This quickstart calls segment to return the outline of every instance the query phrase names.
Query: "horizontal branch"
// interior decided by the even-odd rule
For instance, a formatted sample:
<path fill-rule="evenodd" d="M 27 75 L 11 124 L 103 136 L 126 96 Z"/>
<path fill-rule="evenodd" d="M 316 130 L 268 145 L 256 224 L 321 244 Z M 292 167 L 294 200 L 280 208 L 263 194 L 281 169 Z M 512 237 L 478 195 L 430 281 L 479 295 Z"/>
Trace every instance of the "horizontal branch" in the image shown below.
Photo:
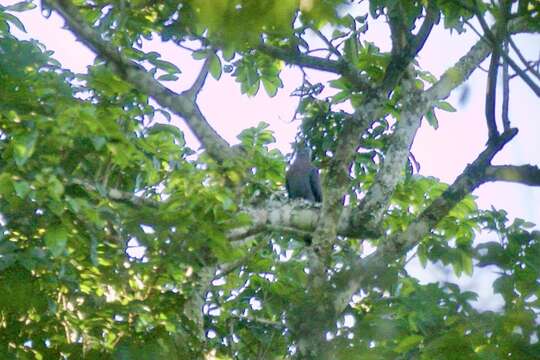
<path fill-rule="evenodd" d="M 102 39 L 101 34 L 87 24 L 86 20 L 82 17 L 77 8 L 70 1 L 62 0 L 49 0 L 48 4 L 65 20 L 68 27 L 78 39 L 100 57 L 106 60 L 120 77 L 136 88 L 150 96 L 159 104 L 183 118 L 188 126 L 207 151 L 211 157 L 221 162 L 234 155 L 229 145 L 210 125 L 204 117 L 194 100 L 195 96 L 193 90 L 200 90 L 201 84 L 206 76 L 207 66 L 203 66 L 202 71 L 193 87 L 184 94 L 178 94 L 164 86 L 142 67 L 124 56 L 113 44 Z"/>
<path fill-rule="evenodd" d="M 528 165 L 515 166 L 511 165 L 500 165 L 496 166 L 489 166 L 486 170 L 486 181 L 498 181 L 513 182 L 531 186 L 540 186 L 540 168 L 536 166 Z"/>
<path fill-rule="evenodd" d="M 276 201 L 270 202 L 259 208 L 247 208 L 243 210 L 251 217 L 252 222 L 250 226 L 234 229 L 228 235 L 229 240 L 233 241 L 238 240 L 264 232 L 270 229 L 277 231 L 282 228 L 284 232 L 291 233 L 294 228 L 299 234 L 309 234 L 315 229 L 319 221 L 320 211 L 320 206 L 300 200 L 283 203 Z M 361 226 L 353 226 L 351 219 L 356 218 L 357 209 L 349 207 L 345 207 L 342 213 L 337 227 L 338 235 L 349 237 L 376 238 L 381 235 L 380 229 Z"/>
<path fill-rule="evenodd" d="M 307 55 L 293 48 L 287 48 L 272 46 L 265 44 L 260 44 L 256 49 L 267 55 L 283 61 L 289 64 L 316 70 L 333 73 L 345 77 L 354 85 L 357 90 L 367 90 L 371 89 L 371 84 L 368 78 L 362 75 L 347 63 L 349 62 L 323 58 Z"/>
<path fill-rule="evenodd" d="M 127 192 L 114 188 L 100 188 L 88 181 L 81 179 L 72 179 L 68 181 L 68 184 L 77 185 L 81 187 L 86 191 L 90 193 L 97 193 L 104 196 L 109 199 L 113 201 L 123 202 L 131 205 L 134 207 L 147 206 L 155 208 L 159 207 L 160 202 L 155 200 L 150 199 L 135 195 L 131 192 Z"/>
<path fill-rule="evenodd" d="M 256 48 L 261 52 L 267 55 L 284 61 L 289 64 L 305 67 L 312 69 L 339 74 L 342 72 L 342 65 L 336 60 L 321 58 L 314 56 L 306 55 L 299 51 L 293 48 L 286 48 L 268 45 L 263 43 Z"/>

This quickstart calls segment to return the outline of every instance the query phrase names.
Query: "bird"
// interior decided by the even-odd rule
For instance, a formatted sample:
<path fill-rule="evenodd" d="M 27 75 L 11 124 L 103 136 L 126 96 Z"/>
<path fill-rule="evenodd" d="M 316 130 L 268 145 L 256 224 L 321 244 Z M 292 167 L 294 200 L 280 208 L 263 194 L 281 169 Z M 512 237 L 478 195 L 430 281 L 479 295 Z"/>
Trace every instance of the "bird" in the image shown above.
<path fill-rule="evenodd" d="M 300 147 L 297 151 L 295 160 L 286 173 L 286 188 L 290 199 L 301 198 L 311 202 L 322 202 L 322 194 L 318 169 L 311 163 L 311 152 L 309 148 L 304 147 Z"/>

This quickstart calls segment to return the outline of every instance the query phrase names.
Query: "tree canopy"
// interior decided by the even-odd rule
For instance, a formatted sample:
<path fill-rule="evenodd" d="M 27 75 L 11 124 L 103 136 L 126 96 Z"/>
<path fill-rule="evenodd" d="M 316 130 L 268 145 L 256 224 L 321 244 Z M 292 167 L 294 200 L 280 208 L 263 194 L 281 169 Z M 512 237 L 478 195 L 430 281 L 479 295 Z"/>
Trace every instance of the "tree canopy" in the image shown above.
<path fill-rule="evenodd" d="M 492 165 L 492 160 L 518 133 L 508 108 L 512 83 L 523 82 L 540 97 L 540 59 L 527 59 L 513 39 L 516 35 L 540 33 L 538 1 L 423 0 L 407 1 L 383 0 L 182 0 L 91 1 L 44 0 L 40 5 L 43 16 L 61 15 L 67 29 L 96 55 L 85 74 L 67 70 L 41 42 L 15 37 L 13 29 L 25 30 L 16 13 L 37 7 L 33 0 L 0 7 L 0 357 L 7 359 L 283 359 L 539 359 L 540 232 L 524 219 L 510 220 L 505 209 L 479 209 L 470 193 L 487 182 L 503 181 L 540 187 L 540 169 L 532 164 Z M 241 93 L 251 97 L 263 90 L 272 97 L 284 86 L 280 76 L 284 66 L 295 66 L 305 74 L 293 95 L 300 100 L 295 116 L 301 122 L 296 141 L 309 146 L 321 174 L 322 204 L 287 199 L 284 188 L 287 157 L 271 146 L 276 140 L 265 122 L 242 131 L 232 146 L 214 129 L 196 101 L 208 77 L 233 76 Z M 422 120 L 437 128 L 439 111 L 456 111 L 445 99 L 486 62 L 485 114 L 474 120 L 486 123 L 487 133 L 477 137 L 486 146 L 451 184 L 420 174 L 410 150 Z M 484 311 L 471 305 L 478 295 L 449 282 L 423 283 L 407 273 L 405 266 L 414 257 L 424 266 L 437 262 L 451 266 L 456 275 L 471 274 L 478 268 L 491 266 L 498 275 L 492 288 L 505 299 L 501 311 Z M 478 41 L 438 78 L 416 63 L 435 26 L 458 34 L 475 31 Z M 160 52 L 144 52 L 142 44 L 157 39 L 189 52 L 202 64 L 195 81 L 179 93 L 170 89 L 194 69 L 164 59 Z M 386 52 L 365 38 L 373 21 L 384 21 L 392 49 Z M 174 119 L 181 120 L 200 142 L 201 148 L 189 147 Z M 311 82 L 313 69 L 333 75 L 328 82 Z M 474 241 L 486 231 L 497 235 L 498 241 Z M 352 10 L 363 9 L 362 16 L 352 16 Z"/>

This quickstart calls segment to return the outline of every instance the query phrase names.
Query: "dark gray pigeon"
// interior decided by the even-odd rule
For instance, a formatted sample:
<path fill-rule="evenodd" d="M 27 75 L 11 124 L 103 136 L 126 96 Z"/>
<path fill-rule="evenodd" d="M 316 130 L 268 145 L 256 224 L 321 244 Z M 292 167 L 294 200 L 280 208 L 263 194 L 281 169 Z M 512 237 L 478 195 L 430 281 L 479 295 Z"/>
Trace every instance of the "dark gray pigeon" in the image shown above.
<path fill-rule="evenodd" d="M 295 161 L 292 164 L 286 174 L 286 188 L 290 199 L 301 198 L 313 202 L 322 202 L 322 194 L 318 169 L 311 163 L 311 154 L 309 148 L 300 148 L 297 152 Z"/>

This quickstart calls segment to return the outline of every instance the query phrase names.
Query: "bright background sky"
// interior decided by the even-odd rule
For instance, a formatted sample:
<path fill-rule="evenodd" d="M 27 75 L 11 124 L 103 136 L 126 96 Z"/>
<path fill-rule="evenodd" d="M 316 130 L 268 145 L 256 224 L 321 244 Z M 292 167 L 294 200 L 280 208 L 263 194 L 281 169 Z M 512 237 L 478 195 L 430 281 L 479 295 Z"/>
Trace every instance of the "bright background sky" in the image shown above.
<path fill-rule="evenodd" d="M 438 111 L 439 129 L 434 131 L 425 121 L 418 133 L 412 151 L 421 166 L 420 174 L 434 176 L 450 184 L 483 149 L 487 138 L 484 114 L 484 105 L 486 73 L 478 69 L 467 83 L 469 90 L 468 100 L 461 105 L 459 99 L 464 88 L 457 89 L 448 100 L 458 111 L 453 113 Z M 290 152 L 290 146 L 300 122 L 292 120 L 299 98 L 288 96 L 301 82 L 301 74 L 298 69 L 287 67 L 282 72 L 284 87 L 274 98 L 269 98 L 262 88 L 256 97 L 250 98 L 240 95 L 240 86 L 225 72 L 219 82 L 209 78 L 199 98 L 199 104 L 203 113 L 211 124 L 229 143 L 236 143 L 238 134 L 247 127 L 254 126 L 261 121 L 269 123 L 277 140 L 276 147 L 285 153 Z M 494 164 L 525 164 L 540 165 L 540 101 L 530 89 L 520 80 L 512 80 L 511 87 L 510 120 L 520 130 L 516 138 L 501 151 L 494 160 Z M 54 13 L 46 20 L 37 9 L 16 15 L 26 26 L 27 34 L 23 34 L 14 29 L 14 33 L 21 38 L 34 38 L 43 43 L 65 67 L 75 72 L 86 72 L 86 67 L 93 62 L 94 54 L 77 41 L 71 33 L 63 28 L 63 21 Z M 475 193 L 480 208 L 501 208 L 507 210 L 510 218 L 518 217 L 535 223 L 540 230 L 540 189 L 512 183 L 499 183 L 484 184 Z M 472 278 L 464 275 L 457 280 L 450 268 L 437 264 L 429 265 L 425 270 L 415 260 L 408 265 L 408 272 L 423 282 L 442 281 L 458 282 L 462 288 L 479 292 L 480 298 L 477 304 L 480 308 L 496 310 L 503 304 L 501 297 L 492 295 L 491 284 L 495 277 L 494 268 L 475 269 Z M 433 31 L 418 61 L 422 68 L 438 76 L 458 59 L 477 41 L 478 37 L 470 30 L 464 35 L 451 34 L 440 26 Z M 165 60 L 175 63 L 182 71 L 181 79 L 175 83 L 170 82 L 164 83 L 177 92 L 189 87 L 199 70 L 202 62 L 193 60 L 185 51 L 157 40 L 145 44 L 144 51 L 156 50 L 160 52 Z M 370 22 L 370 29 L 365 38 L 372 41 L 385 52 L 391 47 L 386 26 L 379 22 Z M 528 60 L 538 58 L 540 51 L 540 36 L 521 35 L 514 38 Z M 334 76 L 314 71 L 310 71 L 311 83 L 324 82 Z M 188 144 L 193 147 L 198 146 L 193 136 L 178 118 L 173 122 L 185 130 Z M 481 241 L 497 241 L 496 234 L 482 234 Z M 18 2 L 2 0 L 3 6 Z M 488 67 L 484 62 L 483 69 Z"/>

